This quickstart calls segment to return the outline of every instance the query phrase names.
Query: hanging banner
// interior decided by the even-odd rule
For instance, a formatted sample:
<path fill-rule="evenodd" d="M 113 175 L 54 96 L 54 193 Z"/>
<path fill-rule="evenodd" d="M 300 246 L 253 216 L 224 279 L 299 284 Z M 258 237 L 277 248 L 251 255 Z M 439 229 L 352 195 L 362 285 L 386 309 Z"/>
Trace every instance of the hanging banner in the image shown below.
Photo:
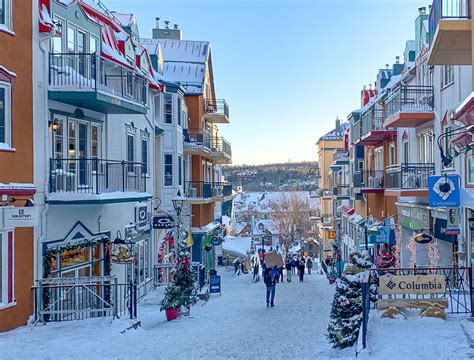
<path fill-rule="evenodd" d="M 428 184 L 429 192 L 429 205 L 432 207 L 460 207 L 460 194 L 459 177 L 456 175 L 450 175 L 448 176 L 429 176 Z"/>
<path fill-rule="evenodd" d="M 168 215 L 157 215 L 153 217 L 153 228 L 156 229 L 170 229 L 174 227 L 175 227 L 175 223 L 173 217 Z"/>

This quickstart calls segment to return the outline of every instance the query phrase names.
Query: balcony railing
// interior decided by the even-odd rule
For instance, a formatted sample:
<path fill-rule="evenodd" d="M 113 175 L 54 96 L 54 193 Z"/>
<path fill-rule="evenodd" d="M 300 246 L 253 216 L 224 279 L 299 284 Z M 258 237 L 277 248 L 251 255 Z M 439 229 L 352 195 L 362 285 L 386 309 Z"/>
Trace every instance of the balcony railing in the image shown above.
<path fill-rule="evenodd" d="M 146 192 L 146 175 L 147 170 L 144 164 L 136 162 L 132 162 L 102 159 L 93 158 L 83 159 L 56 159 L 50 158 L 49 189 L 49 193 L 81 193 L 98 194 L 116 192 Z"/>
<path fill-rule="evenodd" d="M 332 190 L 326 189 L 319 189 L 318 193 L 319 197 L 325 198 L 329 198 L 332 197 Z"/>
<path fill-rule="evenodd" d="M 431 10 L 429 17 L 429 24 L 430 44 L 433 39 L 434 35 L 436 32 L 438 24 L 441 19 L 470 19 L 471 17 L 470 0 L 434 0 L 432 5 Z"/>
<path fill-rule="evenodd" d="M 364 189 L 364 188 L 375 189 L 384 189 L 384 170 L 369 170 L 367 171 L 358 171 L 354 172 L 354 187 Z"/>
<path fill-rule="evenodd" d="M 333 216 L 330 214 L 320 214 L 322 224 L 325 225 L 331 225 L 333 220 Z"/>
<path fill-rule="evenodd" d="M 349 151 L 342 149 L 337 149 L 333 154 L 333 161 L 342 160 L 348 160 L 349 155 Z"/>
<path fill-rule="evenodd" d="M 433 86 L 425 86 L 399 85 L 390 92 L 385 102 L 385 119 L 387 119 L 397 112 L 430 112 L 434 110 L 434 103 Z"/>
<path fill-rule="evenodd" d="M 395 165 L 386 167 L 386 189 L 423 189 L 428 187 L 428 180 L 429 176 L 434 174 L 434 163 L 404 163 Z"/>
<path fill-rule="evenodd" d="M 341 197 L 346 197 L 350 196 L 350 185 L 338 185 L 334 187 L 333 192 L 334 196 Z"/>
<path fill-rule="evenodd" d="M 203 199 L 215 197 L 224 197 L 232 195 L 232 184 L 228 183 L 220 182 L 196 181 L 185 181 L 185 187 L 184 192 L 186 197 L 191 198 L 203 198 Z"/>
<path fill-rule="evenodd" d="M 383 123 L 384 120 L 383 115 L 383 110 L 379 106 L 381 105 L 377 105 L 371 108 L 362 115 L 361 133 L 360 137 L 362 137 L 370 132 L 374 130 L 385 130 Z"/>
<path fill-rule="evenodd" d="M 49 84 L 51 88 L 55 90 L 84 91 L 99 91 L 131 101 L 143 105 L 147 105 L 147 100 L 148 88 L 146 79 L 135 74 L 131 69 L 100 57 L 96 54 L 80 53 L 51 53 L 49 56 Z"/>
<path fill-rule="evenodd" d="M 210 149 L 211 147 L 211 137 L 209 133 L 204 131 L 196 130 L 185 129 L 183 133 L 184 137 L 184 146 L 202 146 Z"/>
<path fill-rule="evenodd" d="M 219 99 L 217 100 L 206 100 L 205 103 L 205 113 L 208 114 L 224 115 L 227 118 L 229 118 L 229 107 L 227 103 L 223 99 Z"/>
<path fill-rule="evenodd" d="M 231 157 L 232 154 L 231 149 L 231 144 L 226 140 L 222 137 L 212 137 L 211 140 L 211 150 L 214 152 L 218 152 L 228 156 Z"/>

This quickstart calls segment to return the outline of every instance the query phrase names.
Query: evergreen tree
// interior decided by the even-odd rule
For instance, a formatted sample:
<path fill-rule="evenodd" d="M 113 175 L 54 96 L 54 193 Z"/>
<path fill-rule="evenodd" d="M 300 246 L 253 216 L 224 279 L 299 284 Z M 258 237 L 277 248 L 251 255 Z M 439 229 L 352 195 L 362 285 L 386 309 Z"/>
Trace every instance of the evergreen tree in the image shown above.
<path fill-rule="evenodd" d="M 342 275 L 336 282 L 336 289 L 331 310 L 327 336 L 331 344 L 336 348 L 344 348 L 352 346 L 357 340 L 362 319 L 362 298 L 361 285 L 364 280 L 365 270 L 374 267 L 366 250 L 362 252 L 354 251 L 349 254 L 349 262 L 346 266 Z M 377 278 L 371 276 L 371 300 L 376 301 Z"/>

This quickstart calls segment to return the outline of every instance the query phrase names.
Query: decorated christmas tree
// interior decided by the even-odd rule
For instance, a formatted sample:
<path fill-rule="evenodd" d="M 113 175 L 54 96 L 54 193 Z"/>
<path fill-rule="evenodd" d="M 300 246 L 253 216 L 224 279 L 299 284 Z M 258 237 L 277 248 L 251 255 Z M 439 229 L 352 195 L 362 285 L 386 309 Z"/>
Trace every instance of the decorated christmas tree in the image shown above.
<path fill-rule="evenodd" d="M 330 343 L 336 348 L 344 348 L 352 346 L 357 340 L 362 319 L 362 298 L 361 285 L 364 279 L 365 270 L 373 267 L 370 257 L 366 251 L 354 251 L 349 254 L 349 261 L 345 268 L 341 278 L 337 279 L 336 290 L 333 301 L 327 335 Z M 376 296 L 376 278 L 371 277 L 371 300 L 375 302 Z"/>

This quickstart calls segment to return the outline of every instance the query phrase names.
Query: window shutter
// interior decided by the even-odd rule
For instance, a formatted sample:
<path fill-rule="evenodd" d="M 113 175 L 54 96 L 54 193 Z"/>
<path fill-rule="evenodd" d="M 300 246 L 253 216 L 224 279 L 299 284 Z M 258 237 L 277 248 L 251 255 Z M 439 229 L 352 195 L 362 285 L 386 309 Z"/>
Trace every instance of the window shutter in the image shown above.
<path fill-rule="evenodd" d="M 8 303 L 12 303 L 14 299 L 13 292 L 14 277 L 13 267 L 14 263 L 13 252 L 13 231 L 9 231 L 11 232 L 8 232 L 7 241 L 7 270 L 8 281 L 7 279 L 8 289 L 7 293 L 8 295 Z"/>

